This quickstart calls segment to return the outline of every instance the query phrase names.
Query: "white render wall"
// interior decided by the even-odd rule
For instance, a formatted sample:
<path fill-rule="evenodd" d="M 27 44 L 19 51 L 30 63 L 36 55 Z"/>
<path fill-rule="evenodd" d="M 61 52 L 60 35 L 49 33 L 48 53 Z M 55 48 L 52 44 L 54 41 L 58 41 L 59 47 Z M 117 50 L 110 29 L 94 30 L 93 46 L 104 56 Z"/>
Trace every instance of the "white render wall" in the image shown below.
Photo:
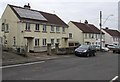
<path fill-rule="evenodd" d="M 113 44 L 113 40 L 112 36 L 107 33 L 106 31 L 102 30 L 105 34 L 105 44 Z"/>
<path fill-rule="evenodd" d="M 62 27 L 60 27 L 60 33 L 56 33 L 56 28 L 54 28 L 55 32 L 53 33 L 50 32 L 51 29 L 49 25 L 51 24 L 46 24 L 47 26 L 47 33 L 43 33 L 42 31 L 43 27 L 42 23 L 39 22 L 40 26 L 40 32 L 35 32 L 35 23 L 32 23 L 31 21 L 30 28 L 31 32 L 27 32 L 25 31 L 26 23 L 20 22 L 19 18 L 16 15 L 8 5 L 7 6 L 1 18 L 4 23 L 9 25 L 9 32 L 7 33 L 5 33 L 6 38 L 7 42 L 7 46 L 8 48 L 12 48 L 13 46 L 13 41 L 14 41 L 13 37 L 17 38 L 16 39 L 16 46 L 19 47 L 27 45 L 27 39 L 23 38 L 26 37 L 32 36 L 35 37 L 31 40 L 29 40 L 29 45 L 30 43 L 29 48 L 30 50 L 34 50 L 36 48 L 35 45 L 35 39 L 38 38 L 40 39 L 39 42 L 40 40 L 39 45 L 40 43 L 39 47 L 43 46 L 42 43 L 42 39 L 45 38 L 47 39 L 47 42 L 45 43 L 51 43 L 51 39 L 53 38 L 54 39 L 54 43 L 56 43 L 56 39 L 60 39 L 60 47 L 67 47 L 68 45 L 68 40 L 67 42 L 63 41 L 65 40 L 61 38 L 64 37 L 66 37 L 67 39 L 68 35 L 68 30 L 67 26 L 65 29 L 65 33 L 62 32 Z"/>
<path fill-rule="evenodd" d="M 68 23 L 69 29 L 69 33 L 72 33 L 72 39 L 69 39 L 69 42 L 79 42 L 80 44 L 84 44 L 83 38 L 84 36 L 81 30 L 77 27 L 71 22 Z"/>

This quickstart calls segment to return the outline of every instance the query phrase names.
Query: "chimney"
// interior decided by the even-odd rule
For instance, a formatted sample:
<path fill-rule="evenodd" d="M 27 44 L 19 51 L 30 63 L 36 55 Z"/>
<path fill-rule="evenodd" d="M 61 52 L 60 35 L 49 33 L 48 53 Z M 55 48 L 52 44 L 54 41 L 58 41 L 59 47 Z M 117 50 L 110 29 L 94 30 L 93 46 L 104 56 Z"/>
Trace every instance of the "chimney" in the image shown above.
<path fill-rule="evenodd" d="M 109 29 L 107 26 L 105 29 Z"/>
<path fill-rule="evenodd" d="M 86 19 L 84 23 L 87 24 L 88 24 L 88 21 Z"/>
<path fill-rule="evenodd" d="M 31 8 L 29 2 L 28 5 L 24 5 L 25 10 L 26 9 L 30 9 Z"/>
<path fill-rule="evenodd" d="M 81 24 L 81 19 L 80 22 Z"/>

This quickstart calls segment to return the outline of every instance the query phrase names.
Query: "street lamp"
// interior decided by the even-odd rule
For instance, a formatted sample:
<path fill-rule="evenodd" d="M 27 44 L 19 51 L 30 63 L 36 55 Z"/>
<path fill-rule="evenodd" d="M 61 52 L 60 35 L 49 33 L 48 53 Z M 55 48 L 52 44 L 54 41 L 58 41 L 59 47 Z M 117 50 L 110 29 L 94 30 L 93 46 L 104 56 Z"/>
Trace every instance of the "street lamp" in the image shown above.
<path fill-rule="evenodd" d="M 103 26 L 109 18 L 111 16 L 115 16 L 112 14 L 110 14 L 105 20 L 102 25 Z"/>
<path fill-rule="evenodd" d="M 100 11 L 100 25 L 99 23 L 100 27 L 100 51 L 102 51 L 102 27 L 106 22 L 110 16 L 115 16 L 113 14 L 109 15 L 105 20 L 102 25 L 102 11 Z"/>

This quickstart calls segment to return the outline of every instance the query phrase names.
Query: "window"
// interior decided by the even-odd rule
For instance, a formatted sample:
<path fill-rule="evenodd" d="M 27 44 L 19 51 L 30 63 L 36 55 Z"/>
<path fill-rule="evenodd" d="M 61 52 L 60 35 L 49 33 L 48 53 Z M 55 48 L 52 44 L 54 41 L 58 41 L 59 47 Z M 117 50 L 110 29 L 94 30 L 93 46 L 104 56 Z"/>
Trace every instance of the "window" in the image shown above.
<path fill-rule="evenodd" d="M 60 32 L 60 27 L 57 26 L 56 28 L 56 32 Z"/>
<path fill-rule="evenodd" d="M 45 24 L 44 26 L 43 24 L 43 32 L 46 32 L 46 28 L 47 29 Z"/>
<path fill-rule="evenodd" d="M 72 33 L 69 33 L 69 39 L 72 39 Z"/>
<path fill-rule="evenodd" d="M 91 38 L 91 34 L 89 34 L 89 38 Z"/>
<path fill-rule="evenodd" d="M 39 24 L 36 24 L 35 29 L 35 31 L 39 31 Z"/>
<path fill-rule="evenodd" d="M 62 32 L 65 32 L 65 27 L 62 27 Z"/>
<path fill-rule="evenodd" d="M 6 24 L 6 32 L 10 31 L 9 30 L 9 26 L 10 25 Z"/>
<path fill-rule="evenodd" d="M 4 31 L 5 29 L 5 25 L 6 24 L 2 23 L 2 27 L 1 31 Z"/>
<path fill-rule="evenodd" d="M 98 39 L 98 34 L 95 35 L 96 39 Z"/>
<path fill-rule="evenodd" d="M 39 39 L 35 39 L 35 46 L 39 46 Z"/>
<path fill-rule="evenodd" d="M 24 30 L 30 30 L 30 23 L 26 23 L 26 29 Z"/>
<path fill-rule="evenodd" d="M 91 34 L 91 38 L 94 38 L 94 34 Z"/>
<path fill-rule="evenodd" d="M 54 26 L 51 25 L 51 32 L 54 32 Z"/>
<path fill-rule="evenodd" d="M 16 44 L 16 39 L 14 35 L 13 40 L 13 46 L 17 45 Z"/>
<path fill-rule="evenodd" d="M 54 39 L 51 39 L 51 45 L 54 45 Z"/>
<path fill-rule="evenodd" d="M 87 39 L 87 33 L 85 33 L 85 39 Z"/>
<path fill-rule="evenodd" d="M 43 46 L 46 46 L 46 39 L 43 39 Z"/>
<path fill-rule="evenodd" d="M 57 39 L 56 42 L 60 44 L 60 39 Z"/>

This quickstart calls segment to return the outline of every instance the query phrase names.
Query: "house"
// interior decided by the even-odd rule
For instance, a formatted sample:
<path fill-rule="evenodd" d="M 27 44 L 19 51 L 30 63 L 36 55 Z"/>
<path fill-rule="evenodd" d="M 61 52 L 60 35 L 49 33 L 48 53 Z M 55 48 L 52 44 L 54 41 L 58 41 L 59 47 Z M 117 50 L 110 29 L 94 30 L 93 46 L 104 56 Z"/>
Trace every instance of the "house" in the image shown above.
<path fill-rule="evenodd" d="M 1 18 L 2 22 L 2 30 L 4 33 L 4 46 L 6 46 L 8 48 L 13 48 L 15 49 L 22 48 L 24 49 L 27 45 L 27 51 L 30 52 L 30 51 L 35 52 L 46 51 L 47 49 L 47 44 L 50 43 L 53 49 L 55 45 L 55 43 L 59 43 L 59 47 L 67 47 L 68 45 L 68 25 L 57 16 L 57 15 L 40 11 L 31 9 L 31 7 L 28 3 L 28 5 L 24 5 L 24 7 L 21 7 L 8 4 Z"/>
<path fill-rule="evenodd" d="M 69 46 L 75 46 L 79 44 L 92 44 L 97 45 L 95 44 L 100 44 L 100 31 L 97 27 L 92 24 L 88 24 L 88 22 L 86 19 L 85 23 L 71 21 L 68 23 L 69 27 Z M 102 39 L 103 37 L 102 42 L 103 44 L 104 42 L 104 33 L 102 33 Z"/>
<path fill-rule="evenodd" d="M 104 29 L 103 27 L 102 30 L 105 34 L 105 45 L 107 46 L 109 44 L 113 44 L 118 45 L 119 44 L 120 36 L 120 32 L 118 30 L 110 29 L 107 27 Z"/>
<path fill-rule="evenodd" d="M 3 35 L 2 28 L 1 29 L 2 25 L 1 18 L 0 20 L 0 44 L 4 43 L 3 42 L 3 37 L 2 39 Z"/>

